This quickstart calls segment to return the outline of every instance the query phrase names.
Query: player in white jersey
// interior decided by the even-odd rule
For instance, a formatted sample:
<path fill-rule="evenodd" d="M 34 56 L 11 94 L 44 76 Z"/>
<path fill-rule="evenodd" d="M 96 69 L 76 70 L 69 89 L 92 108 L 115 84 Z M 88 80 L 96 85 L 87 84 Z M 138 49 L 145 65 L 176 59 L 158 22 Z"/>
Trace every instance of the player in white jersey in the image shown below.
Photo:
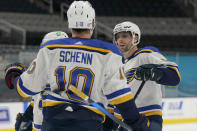
<path fill-rule="evenodd" d="M 95 39 L 90 39 L 95 26 L 95 13 L 94 9 L 88 1 L 74 1 L 70 6 L 67 12 L 68 24 L 72 34 L 72 38 L 68 38 L 50 41 L 43 44 L 40 49 L 35 62 L 30 66 L 29 70 L 23 72 L 23 67 L 19 65 L 9 65 L 5 70 L 7 86 L 17 86 L 17 90 L 20 95 L 26 97 L 34 95 L 43 91 L 46 84 L 50 84 L 51 91 L 46 92 L 42 95 L 43 119 L 42 131 L 94 131 L 102 131 L 102 123 L 105 119 L 105 114 L 93 106 L 85 104 L 83 99 L 77 96 L 71 91 L 68 88 L 72 85 L 105 108 L 108 103 L 116 106 L 125 120 L 125 122 L 129 125 L 136 131 L 149 131 L 149 123 L 146 117 L 140 117 L 139 113 L 133 100 L 131 89 L 127 87 L 126 80 L 123 74 L 121 61 L 122 57 L 118 49 L 114 44 Z"/>
<path fill-rule="evenodd" d="M 33 116 L 33 130 L 36 131 L 40 131 L 41 129 L 43 119 L 42 108 L 42 95 L 40 94 L 36 94 L 38 95 L 33 96 L 34 103 Z M 68 38 L 68 36 L 65 32 L 59 31 L 52 31 L 54 32 L 47 33 L 44 37 L 42 41 L 41 46 L 48 41 L 53 40 L 62 39 L 64 38 Z M 45 89 L 46 90 L 50 89 L 50 85 L 46 84 Z M 35 60 L 31 63 L 36 63 L 36 58 Z"/>
<path fill-rule="evenodd" d="M 40 93 L 32 97 L 32 100 L 28 108 L 27 109 L 24 114 L 19 113 L 17 116 L 18 116 L 16 120 L 15 129 L 16 131 L 20 130 L 25 131 L 31 131 L 32 126 L 31 122 L 33 121 L 33 131 L 40 131 L 43 119 L 42 110 L 42 96 Z M 41 45 L 46 42 L 52 40 L 64 38 L 68 38 L 68 36 L 65 32 L 59 31 L 55 31 L 53 32 L 47 33 L 44 37 L 41 43 Z M 50 86 L 51 85 L 46 85 L 46 91 Z M 32 63 L 34 63 L 36 62 L 36 58 L 35 61 L 34 59 Z"/>
<path fill-rule="evenodd" d="M 139 27 L 135 24 L 131 22 L 127 21 L 116 25 L 113 31 L 114 38 L 114 42 L 118 47 L 124 56 L 123 60 L 125 65 L 124 64 L 124 69 L 128 84 L 132 90 L 132 93 L 137 96 L 135 101 L 138 108 L 138 111 L 148 117 L 150 121 L 150 127 L 151 131 L 162 131 L 162 117 L 161 104 L 162 98 L 161 85 L 176 86 L 180 81 L 180 75 L 178 70 L 178 66 L 176 63 L 168 61 L 159 51 L 156 47 L 149 46 L 142 48 L 137 47 L 140 41 L 141 33 Z M 141 84 L 143 80 L 145 83 L 142 88 L 140 92 L 139 88 Z"/>

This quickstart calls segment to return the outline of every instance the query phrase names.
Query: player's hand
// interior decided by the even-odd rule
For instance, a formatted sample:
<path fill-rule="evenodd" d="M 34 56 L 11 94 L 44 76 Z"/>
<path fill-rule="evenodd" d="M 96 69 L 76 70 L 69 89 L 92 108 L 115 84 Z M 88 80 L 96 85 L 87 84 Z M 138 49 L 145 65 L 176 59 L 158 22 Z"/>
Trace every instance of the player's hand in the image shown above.
<path fill-rule="evenodd" d="M 17 116 L 15 126 L 15 131 L 32 131 L 32 120 L 24 119 L 23 113 L 18 113 Z"/>
<path fill-rule="evenodd" d="M 135 79 L 143 81 L 151 80 L 152 81 L 156 81 L 156 82 L 160 80 L 163 76 L 163 74 L 162 70 L 160 70 L 161 65 L 153 64 L 146 64 L 139 66 L 136 70 Z"/>
<path fill-rule="evenodd" d="M 14 88 L 14 84 L 13 81 L 15 77 L 16 79 L 16 77 L 21 75 L 25 70 L 24 65 L 23 65 L 19 63 L 15 63 L 8 65 L 5 69 L 5 81 L 8 87 L 8 88 L 13 89 Z"/>
<path fill-rule="evenodd" d="M 130 126 L 131 126 L 134 131 L 150 131 L 150 123 L 149 119 L 145 116 L 144 115 L 140 115 L 140 118 L 134 122 L 130 123 L 130 121 L 125 120 L 126 123 Z"/>

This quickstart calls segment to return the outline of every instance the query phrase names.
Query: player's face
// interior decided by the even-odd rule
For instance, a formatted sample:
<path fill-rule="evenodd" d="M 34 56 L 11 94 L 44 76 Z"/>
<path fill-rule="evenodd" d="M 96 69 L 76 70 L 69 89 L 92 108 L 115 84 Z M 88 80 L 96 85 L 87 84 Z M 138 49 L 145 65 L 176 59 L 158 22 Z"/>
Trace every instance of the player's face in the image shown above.
<path fill-rule="evenodd" d="M 132 37 L 130 33 L 128 32 L 121 32 L 117 34 L 116 35 L 115 37 L 117 45 L 121 52 L 125 52 L 129 51 L 130 47 L 133 45 L 132 42 Z"/>

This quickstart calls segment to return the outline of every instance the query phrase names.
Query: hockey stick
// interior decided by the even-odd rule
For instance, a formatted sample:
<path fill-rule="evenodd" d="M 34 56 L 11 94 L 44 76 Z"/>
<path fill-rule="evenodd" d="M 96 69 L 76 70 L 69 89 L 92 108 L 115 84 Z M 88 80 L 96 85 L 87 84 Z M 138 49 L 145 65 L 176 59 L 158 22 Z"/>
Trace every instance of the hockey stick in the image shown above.
<path fill-rule="evenodd" d="M 142 81 L 142 82 L 137 91 L 134 97 L 134 102 L 140 93 L 146 81 Z"/>
<path fill-rule="evenodd" d="M 142 81 L 142 82 L 139 87 L 133 99 L 134 99 L 134 102 L 140 93 L 146 81 Z M 118 131 L 122 128 L 121 127 L 120 125 L 117 129 L 117 131 Z"/>
<path fill-rule="evenodd" d="M 128 130 L 129 131 L 133 131 L 131 127 L 130 127 L 125 123 L 120 120 L 114 116 L 104 108 L 97 103 L 90 99 L 87 95 L 80 91 L 75 87 L 71 85 L 69 88 L 69 90 L 71 90 L 74 94 L 78 96 L 84 100 L 86 104 L 91 105 L 95 107 L 101 111 L 110 118 L 114 121 L 120 125 L 124 128 Z"/>
<path fill-rule="evenodd" d="M 144 80 L 143 80 L 136 93 L 134 97 L 134 100 L 136 100 L 136 99 L 140 93 L 146 81 Z M 168 67 L 162 64 L 161 64 L 156 68 L 165 68 L 163 67 L 167 68 Z"/>
<path fill-rule="evenodd" d="M 144 80 L 143 80 L 136 93 L 134 97 L 134 100 L 136 100 L 136 99 L 140 93 L 146 81 Z M 165 68 L 163 67 L 167 68 L 168 67 L 162 64 L 161 64 L 156 68 Z"/>

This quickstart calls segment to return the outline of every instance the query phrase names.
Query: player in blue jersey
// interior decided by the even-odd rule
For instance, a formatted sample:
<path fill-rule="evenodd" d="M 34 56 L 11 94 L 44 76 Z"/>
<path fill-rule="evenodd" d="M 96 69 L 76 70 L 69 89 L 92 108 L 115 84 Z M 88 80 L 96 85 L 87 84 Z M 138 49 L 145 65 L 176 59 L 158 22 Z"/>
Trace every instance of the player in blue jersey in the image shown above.
<path fill-rule="evenodd" d="M 46 84 L 50 84 L 50 91 L 45 91 L 42 96 L 43 118 L 42 131 L 102 131 L 103 127 L 103 123 L 105 120 L 105 114 L 98 109 L 91 105 L 85 104 L 83 99 L 73 93 L 69 88 L 72 85 L 95 101 L 101 106 L 106 107 L 108 103 L 115 105 L 123 117 L 126 123 L 134 129 L 134 131 L 149 131 L 149 122 L 144 116 L 140 116 L 133 99 L 133 96 L 129 87 L 128 88 L 126 82 L 121 65 L 122 57 L 120 51 L 114 44 L 91 38 L 95 25 L 95 13 L 94 9 L 88 1 L 74 1 L 70 6 L 67 12 L 68 21 L 68 25 L 71 30 L 72 38 L 68 38 L 49 41 L 43 44 L 40 49 L 35 62 L 30 66 L 28 70 L 24 72 L 24 68 L 19 64 L 9 65 L 5 71 L 5 76 L 8 86 L 12 88 L 16 86 L 19 94 L 24 97 L 32 96 L 43 91 Z"/>
<path fill-rule="evenodd" d="M 124 69 L 128 84 L 132 90 L 132 93 L 137 96 L 135 101 L 139 112 L 143 114 L 149 118 L 150 122 L 150 131 L 162 131 L 162 115 L 161 106 L 162 98 L 161 85 L 176 86 L 180 81 L 180 75 L 178 70 L 178 66 L 176 63 L 168 61 L 159 51 L 157 48 L 151 46 L 147 46 L 143 48 L 139 48 L 136 46 L 140 43 L 141 32 L 138 26 L 134 23 L 127 21 L 116 25 L 113 31 L 114 37 L 114 42 L 123 54 L 124 56 L 123 60 L 124 62 Z M 142 87 L 141 92 L 139 88 L 142 82 L 143 80 L 146 83 L 140 87 Z"/>

